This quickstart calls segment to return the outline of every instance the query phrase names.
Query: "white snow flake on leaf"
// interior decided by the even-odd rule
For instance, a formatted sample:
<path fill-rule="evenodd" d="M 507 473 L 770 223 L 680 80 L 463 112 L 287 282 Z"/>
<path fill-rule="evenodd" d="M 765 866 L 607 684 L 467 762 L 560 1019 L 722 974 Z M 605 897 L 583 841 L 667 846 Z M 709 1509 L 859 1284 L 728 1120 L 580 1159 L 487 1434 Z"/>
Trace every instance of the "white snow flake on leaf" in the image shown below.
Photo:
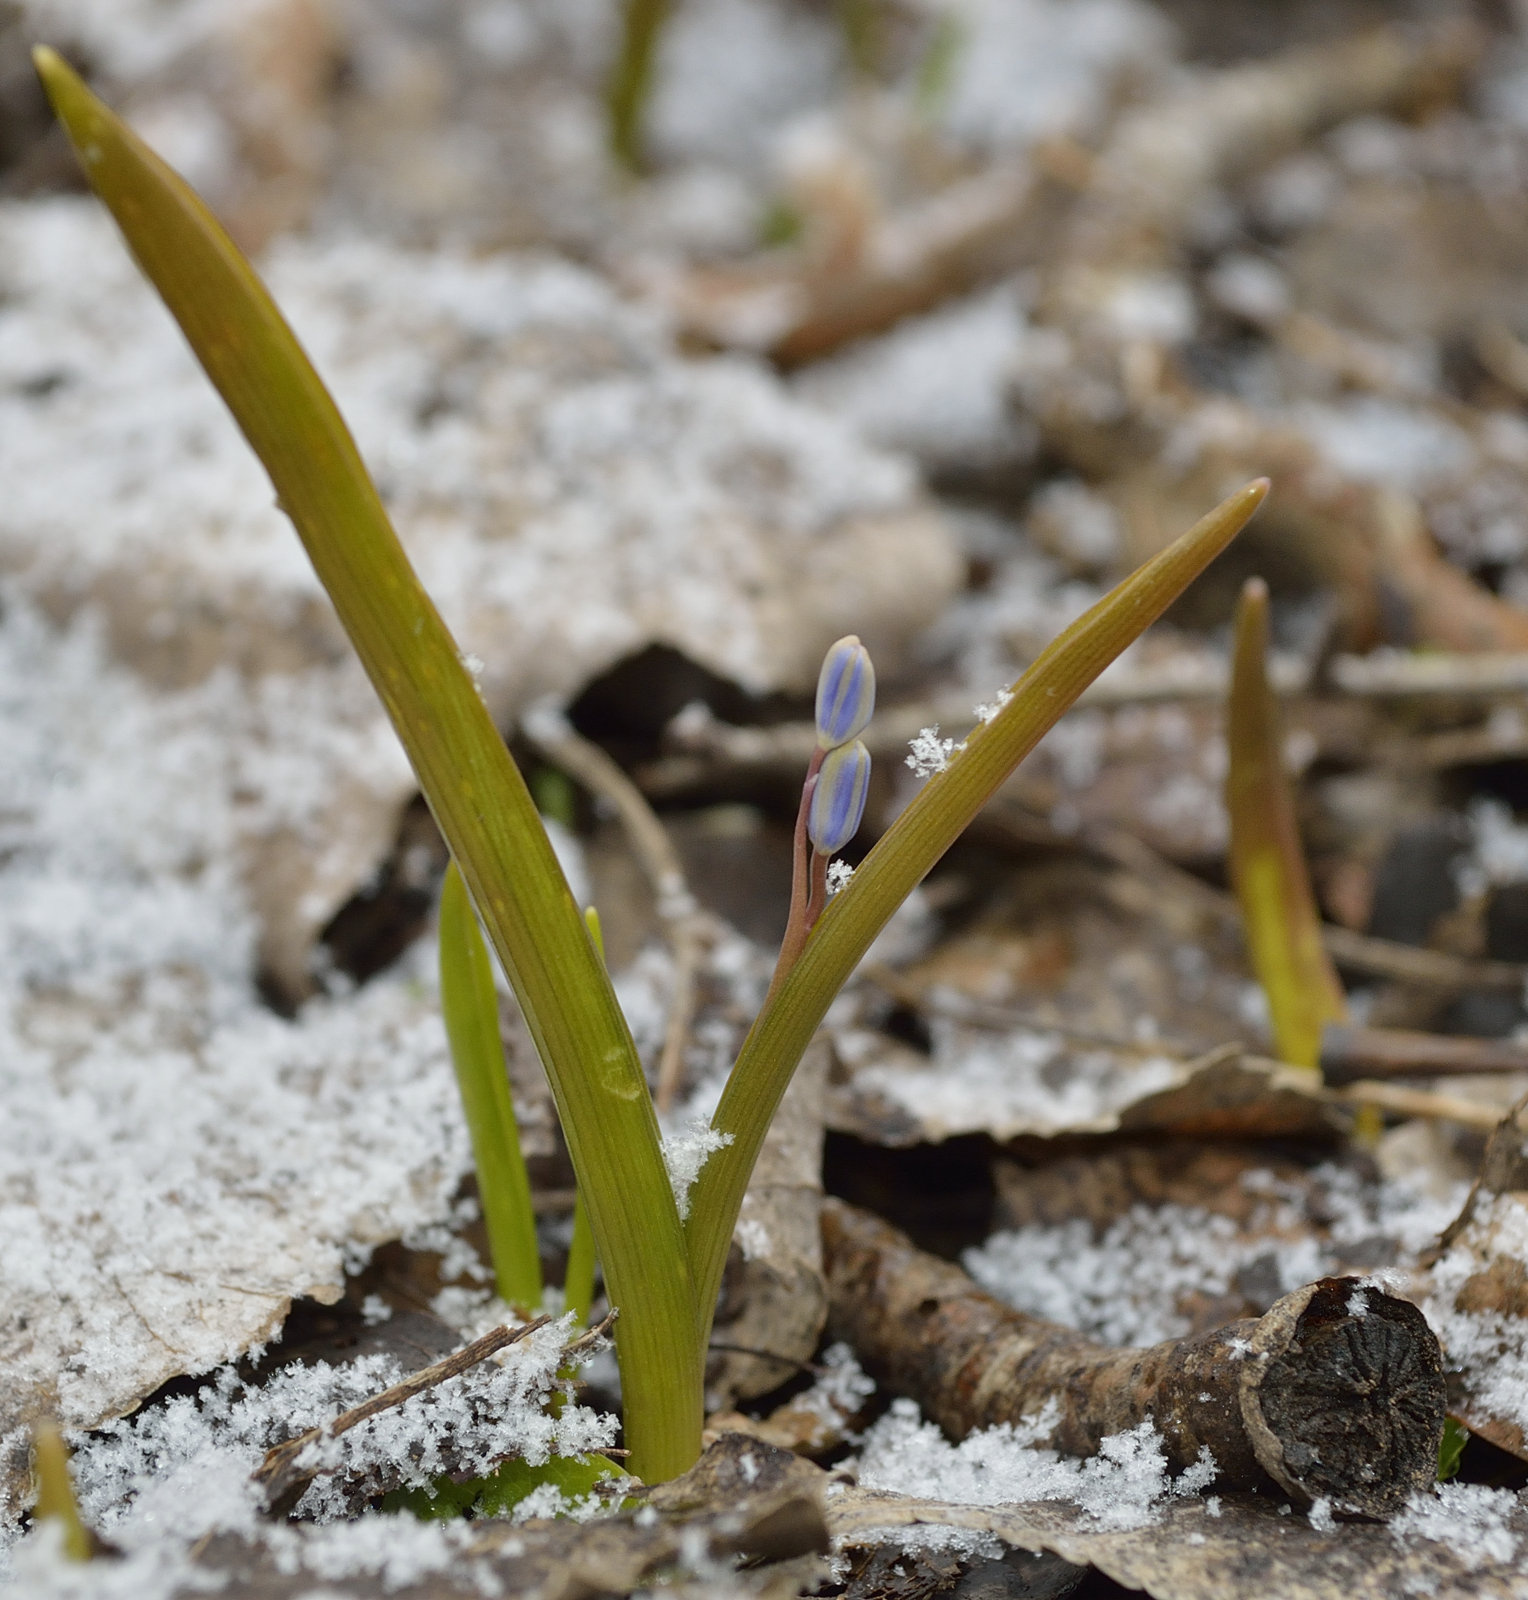
<path fill-rule="evenodd" d="M 922 729 L 910 742 L 910 753 L 906 759 L 906 764 L 919 778 L 926 778 L 945 770 L 955 749 L 955 741 L 951 738 L 940 738 L 938 724 Z"/>
<path fill-rule="evenodd" d="M 710 1155 L 732 1144 L 735 1135 L 717 1131 L 711 1125 L 709 1119 L 697 1117 L 682 1128 L 663 1137 L 662 1152 L 681 1221 L 688 1217 L 690 1190 Z"/>

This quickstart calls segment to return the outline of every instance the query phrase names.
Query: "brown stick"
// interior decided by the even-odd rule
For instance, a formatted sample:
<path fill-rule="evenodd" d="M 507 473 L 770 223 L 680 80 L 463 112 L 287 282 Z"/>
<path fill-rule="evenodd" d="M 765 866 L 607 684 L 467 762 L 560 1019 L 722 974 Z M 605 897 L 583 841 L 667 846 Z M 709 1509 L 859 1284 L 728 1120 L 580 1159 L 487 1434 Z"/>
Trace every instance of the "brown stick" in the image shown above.
<path fill-rule="evenodd" d="M 1093 1455 L 1103 1439 L 1151 1419 L 1162 1436 L 1169 1465 L 1182 1471 L 1208 1446 L 1226 1488 L 1282 1490 L 1303 1504 L 1325 1497 L 1340 1514 L 1385 1517 L 1434 1479 L 1446 1404 L 1439 1346 L 1416 1307 L 1350 1279 L 1328 1279 L 1284 1297 L 1263 1317 L 1146 1349 L 1118 1349 L 1004 1306 L 953 1265 L 917 1249 L 905 1236 L 869 1213 L 832 1199 L 824 1201 L 823 1224 L 832 1334 L 850 1341 L 868 1368 L 958 1439 L 979 1428 L 1033 1417 L 1053 1402 L 1060 1410 L 1047 1444 L 1072 1455 Z"/>
<path fill-rule="evenodd" d="M 1497 1040 L 1439 1035 L 1419 1031 L 1332 1024 L 1323 1031 L 1320 1062 L 1325 1082 L 1335 1087 L 1361 1080 L 1400 1077 L 1436 1077 L 1528 1071 L 1528 1051 L 1521 1046 Z"/>

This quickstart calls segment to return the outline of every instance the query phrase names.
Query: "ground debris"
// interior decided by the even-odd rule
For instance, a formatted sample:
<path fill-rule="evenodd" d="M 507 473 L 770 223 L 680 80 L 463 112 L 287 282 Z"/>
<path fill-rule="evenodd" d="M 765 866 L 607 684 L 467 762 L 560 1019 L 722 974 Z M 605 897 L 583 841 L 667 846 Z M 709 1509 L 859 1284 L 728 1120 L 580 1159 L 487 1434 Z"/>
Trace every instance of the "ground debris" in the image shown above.
<path fill-rule="evenodd" d="M 828 1499 L 829 1526 L 840 1544 L 864 1545 L 898 1535 L 910 1549 L 958 1530 L 971 1542 L 986 1537 L 1024 1549 L 1051 1551 L 1071 1562 L 1093 1566 L 1115 1581 L 1161 1600 L 1246 1600 L 1249 1595 L 1277 1595 L 1282 1600 L 1386 1600 L 1413 1593 L 1443 1600 L 1523 1600 L 1528 1584 L 1515 1556 L 1528 1536 L 1528 1510 L 1511 1495 L 1497 1494 L 1491 1508 L 1501 1535 L 1485 1550 L 1468 1514 L 1433 1524 L 1433 1536 L 1405 1527 L 1343 1522 L 1322 1530 L 1267 1497 L 1229 1495 L 1212 1499 L 1182 1498 L 1166 1501 L 1158 1521 L 1146 1528 L 1111 1531 L 1094 1528 L 1085 1513 L 1060 1504 L 969 1506 L 846 1488 Z"/>
<path fill-rule="evenodd" d="M 825 1254 L 830 1288 L 830 1326 L 894 1392 L 911 1396 L 956 1439 L 1002 1422 L 1030 1426 L 1038 1441 L 1078 1456 L 1094 1456 L 1107 1440 L 1151 1420 L 1162 1437 L 1167 1464 L 1181 1473 L 1212 1457 L 1217 1481 L 1229 1487 L 1278 1488 L 1307 1504 L 1321 1499 L 1349 1514 L 1388 1515 L 1433 1481 L 1444 1412 L 1444 1386 L 1437 1342 L 1415 1307 L 1352 1279 L 1327 1279 L 1281 1298 L 1265 1316 L 1145 1350 L 1109 1348 L 1073 1331 L 1003 1307 L 955 1266 L 915 1249 L 904 1236 L 864 1211 L 832 1201 L 824 1209 Z"/>
<path fill-rule="evenodd" d="M 1458 1218 L 1443 1232 L 1427 1270 L 1419 1275 L 1412 1291 L 1442 1338 L 1450 1377 L 1450 1410 L 1473 1430 L 1500 1447 L 1528 1461 L 1528 1123 L 1528 1099 L 1519 1102 L 1491 1136 L 1478 1178 Z"/>
<path fill-rule="evenodd" d="M 528 1600 L 580 1600 L 591 1595 L 626 1595 L 650 1581 L 704 1580 L 714 1593 L 781 1594 L 780 1588 L 731 1588 L 740 1559 L 767 1569 L 779 1563 L 793 1595 L 820 1580 L 828 1539 L 823 1510 L 824 1473 L 788 1453 L 737 1434 L 716 1442 L 687 1475 L 642 1494 L 640 1505 L 587 1521 L 541 1519 L 422 1525 L 409 1516 L 371 1514 L 351 1524 L 271 1529 L 261 1536 L 215 1531 L 159 1574 L 139 1563 L 135 1573 L 163 1600 L 207 1592 L 208 1587 L 234 1583 L 238 1594 L 288 1600 L 316 1592 L 363 1596 L 399 1591 L 417 1600 L 474 1600 L 485 1592 L 513 1594 Z M 18 1559 L 34 1595 L 73 1595 L 68 1570 L 46 1551 L 23 1549 Z M 130 1554 L 115 1576 L 119 1582 L 135 1574 Z"/>

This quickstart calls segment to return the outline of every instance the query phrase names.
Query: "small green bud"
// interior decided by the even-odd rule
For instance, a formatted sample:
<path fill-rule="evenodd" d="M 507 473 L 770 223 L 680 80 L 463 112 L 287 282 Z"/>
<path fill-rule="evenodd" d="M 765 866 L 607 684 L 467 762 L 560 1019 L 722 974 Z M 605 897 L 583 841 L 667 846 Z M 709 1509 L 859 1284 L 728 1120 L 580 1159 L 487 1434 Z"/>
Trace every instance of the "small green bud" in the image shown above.
<path fill-rule="evenodd" d="M 848 635 L 836 642 L 826 653 L 819 678 L 816 701 L 816 727 L 818 743 L 824 750 L 831 750 L 857 738 L 871 720 L 875 699 L 875 674 L 869 653 L 856 635 Z"/>

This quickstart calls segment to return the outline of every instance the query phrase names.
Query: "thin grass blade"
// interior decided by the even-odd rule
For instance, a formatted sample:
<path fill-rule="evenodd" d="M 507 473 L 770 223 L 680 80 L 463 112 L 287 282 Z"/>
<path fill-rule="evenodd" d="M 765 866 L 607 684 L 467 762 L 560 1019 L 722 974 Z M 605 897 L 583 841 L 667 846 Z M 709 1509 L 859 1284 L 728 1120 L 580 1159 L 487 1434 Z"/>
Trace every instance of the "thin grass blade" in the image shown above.
<path fill-rule="evenodd" d="M 448 868 L 442 891 L 439 920 L 439 955 L 442 1009 L 455 1072 L 472 1142 L 482 1208 L 499 1297 L 528 1315 L 541 1308 L 543 1285 L 529 1182 L 518 1133 L 498 1019 L 498 1005 L 489 954 L 459 870 L 453 861 Z"/>
<path fill-rule="evenodd" d="M 33 1511 L 34 1520 L 56 1521 L 61 1525 L 64 1553 L 71 1562 L 89 1561 L 95 1553 L 95 1541 L 82 1520 L 74 1490 L 68 1448 L 56 1423 L 47 1420 L 36 1423 L 33 1430 L 33 1461 L 37 1487 L 37 1498 Z"/>
<path fill-rule="evenodd" d="M 1267 677 L 1268 590 L 1259 578 L 1245 585 L 1237 612 L 1232 678 L 1227 715 L 1229 763 L 1225 794 L 1230 823 L 1229 868 L 1242 913 L 1252 965 L 1266 996 L 1275 1048 L 1280 1059 L 1297 1066 L 1319 1071 L 1322 1027 L 1347 1017 L 1342 987 L 1322 941 L 1320 924 L 1299 833 L 1292 788 L 1285 764 L 1279 708 Z"/>

